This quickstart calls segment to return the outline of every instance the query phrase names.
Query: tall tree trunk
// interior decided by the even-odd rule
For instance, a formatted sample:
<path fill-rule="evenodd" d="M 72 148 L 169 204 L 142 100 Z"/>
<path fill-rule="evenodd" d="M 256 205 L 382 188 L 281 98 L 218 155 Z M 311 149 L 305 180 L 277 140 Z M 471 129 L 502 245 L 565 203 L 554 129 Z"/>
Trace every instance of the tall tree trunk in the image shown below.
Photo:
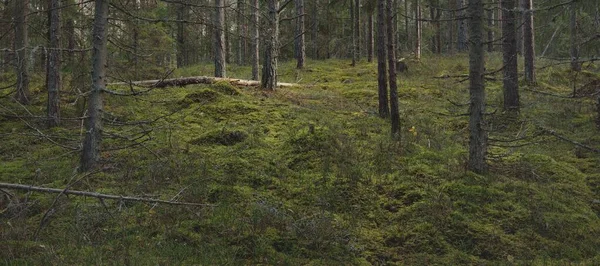
<path fill-rule="evenodd" d="M 312 56 L 315 60 L 319 58 L 318 31 L 319 24 L 318 13 L 318 5 L 319 1 L 317 0 L 313 0 L 312 17 L 312 36 L 311 38 L 313 51 L 312 52 Z"/>
<path fill-rule="evenodd" d="M 245 5 L 244 0 L 238 0 L 237 3 L 237 28 L 236 26 L 237 32 L 238 47 L 237 56 L 237 63 L 238 65 L 242 65 L 244 64 L 245 56 L 245 52 L 244 54 L 245 47 L 244 43 L 245 39 L 244 32 L 243 28 L 245 24 L 244 20 L 245 12 Z"/>
<path fill-rule="evenodd" d="M 265 52 L 261 83 L 261 87 L 267 90 L 275 90 L 277 86 L 277 65 L 279 45 L 278 37 L 279 33 L 279 0 L 268 0 L 267 3 L 268 13 L 267 30 L 265 38 Z"/>
<path fill-rule="evenodd" d="M 50 0 L 48 6 L 49 28 L 48 32 L 49 42 L 49 51 L 47 63 L 46 78 L 46 85 L 48 92 L 47 112 L 48 122 L 48 127 L 54 127 L 60 125 L 60 97 L 59 95 L 60 87 L 60 15 L 59 0 Z"/>
<path fill-rule="evenodd" d="M 405 43 L 405 47 L 407 51 L 410 51 L 412 46 L 412 42 L 410 34 L 409 25 L 409 5 L 408 7 L 409 0 L 404 0 L 404 6 L 405 30 L 405 34 L 406 38 Z"/>
<path fill-rule="evenodd" d="M 373 39 L 373 15 L 369 13 L 368 17 L 367 36 L 367 58 L 369 63 L 373 61 L 374 40 Z"/>
<path fill-rule="evenodd" d="M 23 104 L 28 104 L 30 100 L 29 79 L 28 54 L 29 56 L 27 25 L 27 17 L 29 2 L 29 0 L 15 0 L 15 39 L 16 61 L 17 91 L 16 100 Z"/>
<path fill-rule="evenodd" d="M 259 0 L 252 0 L 252 12 L 253 16 L 252 17 L 253 23 L 252 27 L 253 31 L 252 42 L 252 80 L 259 80 L 259 62 L 260 54 L 259 49 L 260 27 L 259 21 L 260 15 L 259 4 Z"/>
<path fill-rule="evenodd" d="M 223 0 L 214 0 L 215 6 L 215 29 L 214 52 L 215 77 L 226 77 L 226 52 L 225 26 L 225 9 Z"/>
<path fill-rule="evenodd" d="M 481 174 L 487 171 L 486 159 L 487 151 L 487 141 L 484 116 L 485 112 L 485 86 L 483 77 L 485 64 L 484 61 L 484 40 L 483 17 L 484 13 L 483 0 L 469 0 L 468 8 L 469 20 L 469 37 L 470 41 L 469 58 L 470 103 L 469 136 L 469 158 L 468 167 L 471 171 Z"/>
<path fill-rule="evenodd" d="M 176 56 L 177 64 L 177 68 L 181 68 L 188 65 L 188 62 L 185 39 L 186 34 L 185 29 L 185 25 L 184 21 L 186 17 L 185 14 L 188 9 L 186 5 L 182 3 L 183 4 L 177 4 L 176 12 L 177 20 L 178 20 L 176 24 L 177 28 L 177 33 L 176 37 L 177 43 L 177 52 Z"/>
<path fill-rule="evenodd" d="M 494 9 L 491 9 L 487 10 L 487 27 L 488 25 L 487 34 L 487 49 L 489 53 L 493 52 L 494 46 Z"/>
<path fill-rule="evenodd" d="M 570 7 L 570 35 L 571 45 L 570 49 L 571 63 L 571 69 L 578 72 L 581 71 L 581 65 L 579 61 L 579 44 L 578 37 L 577 29 L 578 31 L 577 22 L 577 1 L 572 1 Z"/>
<path fill-rule="evenodd" d="M 448 25 L 449 23 L 448 46 L 448 50 L 450 54 L 454 54 L 455 50 L 454 42 L 455 16 L 456 18 L 455 13 L 456 14 L 454 9 L 452 9 L 449 13 L 450 21 L 449 19 Z M 451 7 L 455 7 L 456 5 L 456 0 L 448 0 L 448 6 Z"/>
<path fill-rule="evenodd" d="M 385 46 L 386 40 L 385 36 L 386 32 L 385 15 L 385 8 L 386 0 L 377 0 L 377 43 L 376 41 L 377 49 L 378 75 L 378 88 L 379 110 L 379 115 L 383 118 L 387 118 L 390 114 L 387 86 L 386 71 L 386 50 Z"/>
<path fill-rule="evenodd" d="M 109 0 L 96 0 L 93 30 L 93 42 L 92 87 L 88 97 L 88 106 L 87 117 L 85 121 L 86 133 L 83 145 L 80 171 L 88 171 L 95 168 L 100 158 L 100 146 L 102 138 L 103 127 L 102 122 L 103 112 L 102 93 L 106 86 L 107 39 L 107 30 L 108 20 Z"/>
<path fill-rule="evenodd" d="M 523 0 L 524 18 L 523 16 L 524 26 L 524 64 L 525 80 L 529 83 L 535 83 L 536 79 L 535 74 L 535 68 L 534 64 L 535 58 L 534 34 L 533 11 L 533 0 Z"/>
<path fill-rule="evenodd" d="M 415 0 L 415 18 L 416 16 L 415 24 L 416 34 L 415 51 L 415 55 L 416 59 L 420 59 L 421 57 L 421 52 L 422 44 L 421 46 L 422 40 L 422 24 L 421 7 L 419 1 L 420 0 Z"/>
<path fill-rule="evenodd" d="M 523 19 L 522 21 L 523 16 L 522 11 L 521 12 L 520 8 L 522 5 L 522 0 L 516 0 L 515 4 L 517 9 L 513 12 L 517 13 L 515 15 L 516 41 L 517 43 L 517 54 L 522 56 L 523 52 Z"/>
<path fill-rule="evenodd" d="M 394 17 L 395 13 L 393 9 L 393 5 L 392 0 L 387 0 L 387 8 L 386 12 L 387 18 L 387 41 L 388 63 L 389 68 L 388 70 L 389 76 L 390 98 L 391 133 L 393 138 L 400 141 L 400 129 L 399 108 L 397 87 L 396 74 L 396 67 L 395 44 L 394 21 Z"/>
<path fill-rule="evenodd" d="M 442 39 L 441 34 L 442 36 L 441 29 L 441 21 L 440 23 L 441 15 L 441 10 L 440 8 L 436 8 L 436 22 L 435 20 L 436 37 L 435 35 L 437 46 L 436 45 L 437 51 L 436 49 L 437 54 L 441 54 L 442 52 Z"/>
<path fill-rule="evenodd" d="M 354 26 L 354 33 L 355 37 L 354 38 L 355 56 L 357 61 L 360 61 L 361 54 L 360 39 L 361 39 L 360 32 L 360 0 L 355 0 L 354 11 L 354 22 L 353 20 Z"/>
<path fill-rule="evenodd" d="M 296 12 L 298 17 L 297 22 L 297 27 L 295 45 L 296 49 L 297 69 L 303 69 L 306 56 L 305 47 L 305 37 L 304 33 L 305 31 L 304 0 L 295 0 Z"/>
<path fill-rule="evenodd" d="M 355 10 L 354 12 L 355 7 L 354 0 L 349 0 L 350 2 L 349 6 L 350 8 L 350 25 L 352 40 L 351 38 L 352 44 L 352 49 L 351 53 L 352 61 L 351 65 L 354 66 L 356 65 L 357 57 L 356 58 L 357 50 L 357 38 L 356 33 L 357 29 L 355 27 L 355 22 L 354 24 L 355 18 Z"/>
<path fill-rule="evenodd" d="M 462 11 L 462 10 L 464 7 L 464 0 L 457 0 L 457 9 L 461 10 L 461 11 L 459 11 L 458 19 L 457 44 L 457 51 L 462 52 L 466 51 L 467 47 L 467 35 L 466 16 L 463 14 L 466 12 Z"/>
<path fill-rule="evenodd" d="M 502 0 L 503 20 L 502 19 L 503 46 L 503 62 L 504 66 L 503 71 L 504 75 L 503 82 L 504 104 L 504 111 L 519 111 L 519 105 L 518 80 L 517 52 L 517 48 L 515 22 L 515 0 Z"/>
<path fill-rule="evenodd" d="M 67 20 L 65 24 L 65 30 L 67 41 L 67 51 L 64 52 L 63 56 L 66 56 L 65 60 L 70 69 L 73 65 L 73 56 L 74 52 L 73 51 L 75 48 L 75 27 L 73 18 L 67 18 Z"/>

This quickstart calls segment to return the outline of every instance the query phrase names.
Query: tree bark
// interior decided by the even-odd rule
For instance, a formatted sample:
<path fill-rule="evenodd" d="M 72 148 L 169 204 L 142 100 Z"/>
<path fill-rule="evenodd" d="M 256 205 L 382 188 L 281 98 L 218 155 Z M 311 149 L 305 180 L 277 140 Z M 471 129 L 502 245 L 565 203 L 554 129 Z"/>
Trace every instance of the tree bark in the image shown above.
<path fill-rule="evenodd" d="M 517 53 L 517 48 L 515 22 L 515 15 L 514 11 L 515 7 L 515 0 L 502 0 L 503 19 L 502 22 L 503 44 L 503 62 L 504 66 L 503 71 L 504 75 L 503 82 L 504 106 L 504 111 L 514 111 L 518 112 L 519 108 L 518 78 Z"/>
<path fill-rule="evenodd" d="M 450 21 L 448 22 L 449 24 L 449 29 L 448 40 L 449 44 L 448 46 L 448 50 L 450 54 L 454 54 L 455 50 L 454 40 L 455 18 L 455 11 L 453 8 L 449 13 Z M 448 0 L 448 6 L 451 7 L 455 7 L 456 5 L 456 0 Z"/>
<path fill-rule="evenodd" d="M 352 45 L 351 43 L 352 48 L 351 53 L 352 61 L 351 66 L 355 66 L 356 64 L 357 59 L 356 54 L 357 49 L 356 40 L 356 30 L 354 20 L 355 22 L 355 10 L 354 12 L 355 7 L 354 0 L 350 0 L 349 4 L 350 10 L 349 9 L 350 15 L 350 24 L 351 34 L 352 40 L 351 38 Z"/>
<path fill-rule="evenodd" d="M 387 118 L 390 114 L 387 86 L 386 71 L 386 61 L 385 36 L 386 32 L 385 17 L 385 0 L 377 0 L 377 51 L 378 73 L 378 88 L 379 110 L 379 115 L 383 118 Z"/>
<path fill-rule="evenodd" d="M 245 58 L 245 47 L 244 42 L 245 40 L 244 31 L 243 29 L 245 25 L 244 21 L 245 5 L 244 0 L 238 0 L 237 3 L 237 37 L 238 41 L 237 62 L 238 65 L 242 65 L 246 62 L 244 62 Z"/>
<path fill-rule="evenodd" d="M 275 90 L 277 86 L 277 65 L 279 45 L 278 37 L 279 33 L 279 0 L 268 0 L 267 3 L 268 14 L 267 19 L 267 31 L 265 35 L 265 52 L 261 83 L 261 87 L 267 90 Z"/>
<path fill-rule="evenodd" d="M 399 141 L 401 137 L 400 132 L 399 105 L 398 98 L 396 75 L 396 64 L 395 47 L 394 18 L 395 13 L 393 9 L 393 5 L 392 0 L 387 0 L 387 10 L 386 14 L 387 18 L 387 41 L 388 63 L 389 68 L 388 70 L 389 76 L 390 98 L 390 104 L 391 130 L 392 138 Z"/>
<path fill-rule="evenodd" d="M 457 51 L 462 52 L 466 51 L 467 47 L 467 35 L 466 16 L 464 16 L 465 11 L 458 11 L 458 20 L 457 41 Z M 464 0 L 457 0 L 457 9 L 461 10 L 464 6 Z"/>
<path fill-rule="evenodd" d="M 369 13 L 368 17 L 367 34 L 367 58 L 369 63 L 373 61 L 373 52 L 374 48 L 373 33 L 373 15 Z"/>
<path fill-rule="evenodd" d="M 318 13 L 318 7 L 319 1 L 317 0 L 313 0 L 312 17 L 312 35 L 311 39 L 312 43 L 313 53 L 312 57 L 315 59 L 319 59 L 318 32 L 319 22 Z"/>
<path fill-rule="evenodd" d="M 360 32 L 360 0 L 355 0 L 354 11 L 354 36 L 355 34 L 354 41 L 355 53 L 356 61 L 360 61 L 361 53 L 360 41 L 359 40 L 361 39 Z"/>
<path fill-rule="evenodd" d="M 577 24 L 577 1 L 572 1 L 570 7 L 570 37 L 571 45 L 570 49 L 571 63 L 571 69 L 577 72 L 581 71 L 581 65 L 579 61 L 579 49 L 578 45 L 579 45 L 578 37 L 577 29 L 578 31 Z"/>
<path fill-rule="evenodd" d="M 489 53 L 493 52 L 494 48 L 494 21 L 494 9 L 490 9 L 488 10 L 487 11 L 487 27 L 488 25 L 487 34 L 487 50 Z"/>
<path fill-rule="evenodd" d="M 416 60 L 421 58 L 422 28 L 421 6 L 420 5 L 419 0 L 415 0 L 415 18 L 416 16 L 415 25 L 416 33 L 415 52 L 415 56 Z"/>
<path fill-rule="evenodd" d="M 15 39 L 16 61 L 17 91 L 16 89 L 16 100 L 23 104 L 27 104 L 30 102 L 29 75 L 28 57 L 29 53 L 28 44 L 27 19 L 29 0 L 15 0 Z"/>
<path fill-rule="evenodd" d="M 305 37 L 304 33 L 305 31 L 304 0 L 295 0 L 296 11 L 297 17 L 298 15 L 297 23 L 295 44 L 296 52 L 297 65 L 297 69 L 303 69 L 306 56 L 305 41 Z"/>
<path fill-rule="evenodd" d="M 185 39 L 186 34 L 185 29 L 185 25 L 184 21 L 186 17 L 185 14 L 188 10 L 185 4 L 181 3 L 182 4 L 177 4 L 176 13 L 177 19 L 178 21 L 176 25 L 177 29 L 177 34 L 176 38 L 177 42 L 177 53 L 176 57 L 177 63 L 177 68 L 181 68 L 188 65 L 188 55 L 187 55 Z"/>
<path fill-rule="evenodd" d="M 532 84 L 536 82 L 535 71 L 535 46 L 534 37 L 533 4 L 533 0 L 523 0 L 523 4 L 524 14 L 523 18 L 524 26 L 523 24 L 524 40 L 523 39 L 524 47 L 524 67 L 525 79 L 528 83 Z"/>
<path fill-rule="evenodd" d="M 107 30 L 108 20 L 109 0 L 95 0 L 95 11 L 93 29 L 93 42 L 92 87 L 88 97 L 88 106 L 87 117 L 85 121 L 86 132 L 83 146 L 80 171 L 88 171 L 95 168 L 100 158 L 100 148 L 102 137 L 103 127 L 102 123 L 103 111 L 102 95 L 106 85 L 107 40 Z"/>
<path fill-rule="evenodd" d="M 225 25 L 225 19 L 224 0 L 214 0 L 215 6 L 215 23 L 214 21 L 215 28 L 214 51 L 215 77 L 226 77 L 226 52 Z"/>
<path fill-rule="evenodd" d="M 260 56 L 259 47 L 260 29 L 259 18 L 260 20 L 259 0 L 253 0 L 252 9 L 252 15 L 253 13 L 252 20 L 252 26 L 253 31 L 252 42 L 252 80 L 259 80 L 259 60 Z"/>
<path fill-rule="evenodd" d="M 469 18 L 469 37 L 470 41 L 469 58 L 470 103 L 469 136 L 469 154 L 468 169 L 476 173 L 482 174 L 487 171 L 486 157 L 487 155 L 487 138 L 485 130 L 485 122 L 484 118 L 485 110 L 485 86 L 483 77 L 484 73 L 484 41 L 483 17 L 484 13 L 483 0 L 469 0 L 468 8 Z"/>
<path fill-rule="evenodd" d="M 47 63 L 46 78 L 46 85 L 48 92 L 47 112 L 48 122 L 48 127 L 54 127 L 60 125 L 60 96 L 59 94 L 60 88 L 60 13 L 59 0 L 50 0 L 48 6 L 49 28 L 48 32 L 49 42 L 49 51 Z"/>

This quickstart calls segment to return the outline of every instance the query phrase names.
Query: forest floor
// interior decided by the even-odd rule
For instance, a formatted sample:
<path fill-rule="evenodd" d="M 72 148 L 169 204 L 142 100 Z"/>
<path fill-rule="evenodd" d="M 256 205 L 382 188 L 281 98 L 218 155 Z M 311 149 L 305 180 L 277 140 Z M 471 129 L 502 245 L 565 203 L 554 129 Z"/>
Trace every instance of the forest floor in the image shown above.
<path fill-rule="evenodd" d="M 596 126 L 596 98 L 600 84 L 599 68 L 586 64 L 581 74 L 570 73 L 566 64 L 538 69 L 538 85 L 521 86 L 521 114 L 517 117 L 502 114 L 501 72 L 486 83 L 489 138 L 489 175 L 478 175 L 466 171 L 468 136 L 468 104 L 467 58 L 463 56 L 425 58 L 420 62 L 409 61 L 409 72 L 398 76 L 402 131 L 402 141 L 391 141 L 388 121 L 378 117 L 376 64 L 363 62 L 352 68 L 345 60 L 308 61 L 304 70 L 295 70 L 293 61 L 280 64 L 280 81 L 302 84 L 268 93 L 257 88 L 233 87 L 227 83 L 158 89 L 136 96 L 105 95 L 105 134 L 100 170 L 87 174 L 77 174 L 80 143 L 84 134 L 80 119 L 65 119 L 61 128 L 44 129 L 45 93 L 39 88 L 44 75 L 39 75 L 34 103 L 26 108 L 7 98 L 0 98 L 0 182 L 100 192 L 108 194 L 138 196 L 210 204 L 196 207 L 96 199 L 92 198 L 7 190 L 0 191 L 0 257 L 5 264 L 230 265 L 252 264 L 301 265 L 408 265 L 507 264 L 564 265 L 568 263 L 600 265 L 600 155 L 584 146 L 600 149 L 600 135 Z M 81 99 L 71 95 L 63 95 L 63 118 L 83 116 Z M 205 75 L 212 72 L 210 64 L 177 70 L 172 77 Z M 249 79 L 250 68 L 232 65 L 228 71 L 230 77 Z M 501 66 L 499 55 L 488 57 L 488 70 Z M 113 90 L 129 91 L 128 87 L 113 87 Z M 574 86 L 579 92 L 572 98 Z"/>

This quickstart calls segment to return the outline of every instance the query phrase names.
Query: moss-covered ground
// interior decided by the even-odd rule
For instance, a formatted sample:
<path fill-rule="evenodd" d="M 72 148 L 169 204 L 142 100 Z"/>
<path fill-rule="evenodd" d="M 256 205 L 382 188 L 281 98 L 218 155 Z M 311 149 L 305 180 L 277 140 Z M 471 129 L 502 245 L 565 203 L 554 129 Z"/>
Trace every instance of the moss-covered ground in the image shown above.
<path fill-rule="evenodd" d="M 254 88 L 236 88 L 224 83 L 152 90 L 136 97 L 105 95 L 105 135 L 100 169 L 87 175 L 76 174 L 83 128 L 79 119 L 64 119 L 62 127 L 48 130 L 44 126 L 45 95 L 38 75 L 33 104 L 25 108 L 5 97 L 0 100 L 0 182 L 73 189 L 210 204 L 198 207 L 112 201 L 63 195 L 55 202 L 56 194 L 0 190 L 0 263 L 14 265 L 82 264 L 137 265 L 370 265 L 523 265 L 600 264 L 600 155 L 549 134 L 546 129 L 584 145 L 600 148 L 600 139 L 595 122 L 595 98 L 600 78 L 595 66 L 586 66 L 583 74 L 574 74 L 561 65 L 539 69 L 537 86 L 521 86 L 521 114 L 517 117 L 503 114 L 501 74 L 496 74 L 487 84 L 490 173 L 482 176 L 466 171 L 468 135 L 468 82 L 452 76 L 467 75 L 468 59 L 463 56 L 425 58 L 420 62 L 409 62 L 410 71 L 399 75 L 402 139 L 399 143 L 390 139 L 389 122 L 377 116 L 376 64 L 363 62 L 352 68 L 345 60 L 308 61 L 304 70 L 295 70 L 293 61 L 280 64 L 280 82 L 296 82 L 302 86 L 267 92 Z M 62 111 L 64 118 L 84 117 L 82 99 L 64 93 Z M 179 70 L 173 76 L 207 75 L 212 72 L 210 64 Z M 250 68 L 232 65 L 227 73 L 232 77 L 249 78 Z M 488 57 L 488 70 L 500 67 L 499 55 Z M 572 98 L 573 88 L 579 88 L 578 97 Z M 127 92 L 130 88 L 110 88 Z"/>

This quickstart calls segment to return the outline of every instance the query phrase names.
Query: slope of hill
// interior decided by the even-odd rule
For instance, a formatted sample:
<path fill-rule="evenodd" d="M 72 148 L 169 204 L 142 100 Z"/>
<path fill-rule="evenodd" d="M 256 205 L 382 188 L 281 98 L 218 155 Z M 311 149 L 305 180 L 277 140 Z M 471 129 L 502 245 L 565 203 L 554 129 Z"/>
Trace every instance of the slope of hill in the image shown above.
<path fill-rule="evenodd" d="M 296 71 L 292 62 L 281 64 L 280 81 L 299 83 L 303 86 L 266 92 L 253 88 L 237 88 L 225 83 L 153 90 L 146 94 L 128 97 L 106 95 L 105 132 L 102 169 L 87 175 L 76 174 L 82 130 L 80 119 L 65 120 L 62 128 L 43 130 L 44 94 L 39 91 L 34 104 L 26 109 L 5 98 L 0 100 L 0 182 L 94 191 L 119 195 L 132 195 L 210 204 L 202 207 L 158 205 L 77 197 L 4 190 L 0 191 L 0 258 L 7 264 L 198 264 L 202 265 L 279 264 L 301 265 L 378 264 L 397 265 L 516 264 L 563 265 L 572 261 L 587 265 L 600 264 L 600 156 L 584 147 L 600 147 L 600 139 L 595 123 L 595 101 L 600 77 L 593 66 L 577 75 L 558 66 L 540 69 L 538 86 L 521 86 L 521 115 L 515 118 L 502 114 L 501 75 L 497 75 L 487 82 L 490 174 L 483 176 L 465 171 L 468 139 L 467 116 L 468 89 L 463 77 L 469 67 L 466 57 L 431 57 L 419 63 L 410 61 L 410 72 L 398 76 L 403 140 L 396 142 L 389 138 L 389 123 L 377 116 L 376 64 L 363 63 L 353 68 L 345 61 L 308 61 L 306 70 Z M 63 117 L 82 117 L 81 98 L 64 95 Z M 174 76 L 192 76 L 211 72 L 209 65 L 180 70 Z M 248 78 L 250 71 L 245 67 L 229 69 L 231 77 Z M 488 70 L 501 65 L 497 57 L 488 58 Z M 576 97 L 570 97 L 574 86 L 579 89 Z"/>

